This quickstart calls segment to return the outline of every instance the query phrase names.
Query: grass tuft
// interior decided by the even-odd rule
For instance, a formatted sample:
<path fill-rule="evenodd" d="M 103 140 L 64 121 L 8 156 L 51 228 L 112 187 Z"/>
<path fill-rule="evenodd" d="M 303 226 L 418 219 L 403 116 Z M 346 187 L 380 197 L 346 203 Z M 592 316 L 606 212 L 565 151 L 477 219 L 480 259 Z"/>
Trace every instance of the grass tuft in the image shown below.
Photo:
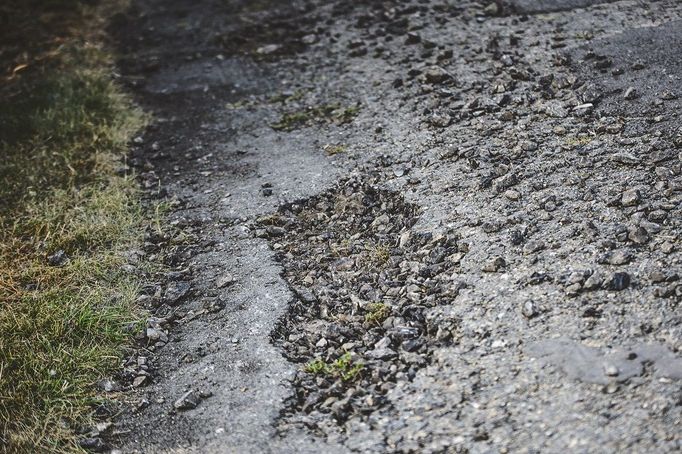
<path fill-rule="evenodd" d="M 359 378 L 364 368 L 363 363 L 354 363 L 351 358 L 349 351 L 334 361 L 329 363 L 320 358 L 318 358 L 307 364 L 303 370 L 308 373 L 315 375 L 321 375 L 336 378 L 340 378 L 344 381 L 353 381 Z"/>
<path fill-rule="evenodd" d="M 291 131 L 311 124 L 315 122 L 323 124 L 328 123 L 344 124 L 352 122 L 359 112 L 359 107 L 355 106 L 343 107 L 337 104 L 323 105 L 309 107 L 303 110 L 293 112 L 285 113 L 278 122 L 271 125 L 274 130 L 281 131 Z"/>
<path fill-rule="evenodd" d="M 368 306 L 368 309 L 364 317 L 364 319 L 367 324 L 376 326 L 380 325 L 390 316 L 391 312 L 390 307 L 383 303 L 373 303 Z"/>

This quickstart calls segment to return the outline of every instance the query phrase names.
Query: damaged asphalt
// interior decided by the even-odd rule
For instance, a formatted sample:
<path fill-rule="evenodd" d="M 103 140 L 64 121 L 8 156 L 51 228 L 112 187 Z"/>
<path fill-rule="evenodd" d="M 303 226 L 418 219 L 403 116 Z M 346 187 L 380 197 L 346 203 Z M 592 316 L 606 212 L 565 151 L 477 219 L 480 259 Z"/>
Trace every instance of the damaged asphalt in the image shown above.
<path fill-rule="evenodd" d="M 110 26 L 120 54 L 121 79 L 155 121 L 134 143 L 130 159 L 151 202 L 167 205 L 168 234 L 148 236 L 143 254 L 166 264 L 166 272 L 152 279 L 141 300 L 151 312 L 143 348 L 130 358 L 121 377 L 130 404 L 117 420 L 108 444 L 122 452 L 532 452 L 677 452 L 682 448 L 681 265 L 682 144 L 681 103 L 682 5 L 675 1 L 474 1 L 250 2 L 234 0 L 138 0 Z"/>

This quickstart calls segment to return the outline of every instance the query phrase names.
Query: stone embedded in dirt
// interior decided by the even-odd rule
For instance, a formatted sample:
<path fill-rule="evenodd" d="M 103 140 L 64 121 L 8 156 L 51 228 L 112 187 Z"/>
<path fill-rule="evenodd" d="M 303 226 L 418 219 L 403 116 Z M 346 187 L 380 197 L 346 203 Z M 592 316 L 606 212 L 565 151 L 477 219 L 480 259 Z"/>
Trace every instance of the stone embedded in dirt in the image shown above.
<path fill-rule="evenodd" d="M 106 392 L 117 392 L 121 390 L 121 385 L 117 382 L 113 380 L 109 379 L 103 379 L 97 383 L 97 386 L 101 389 Z"/>
<path fill-rule="evenodd" d="M 655 210 L 651 212 L 650 212 L 648 216 L 648 220 L 653 222 L 660 223 L 664 222 L 665 220 L 668 216 L 667 212 L 663 210 Z"/>
<path fill-rule="evenodd" d="M 515 190 L 510 189 L 506 191 L 505 190 L 504 195 L 508 200 L 513 201 L 518 201 L 521 197 L 520 193 L 519 192 Z"/>
<path fill-rule="evenodd" d="M 220 311 L 225 308 L 225 303 L 220 297 L 216 297 L 206 299 L 203 303 L 203 309 L 210 313 L 216 313 Z"/>
<path fill-rule="evenodd" d="M 148 378 L 149 377 L 145 375 L 141 375 L 136 377 L 135 378 L 133 381 L 132 386 L 136 388 L 141 386 L 147 382 Z"/>
<path fill-rule="evenodd" d="M 453 119 L 448 114 L 444 113 L 435 113 L 428 117 L 428 123 L 436 127 L 440 128 L 444 128 L 450 125 Z"/>
<path fill-rule="evenodd" d="M 200 404 L 201 398 L 192 390 L 188 391 L 175 401 L 173 405 L 176 410 L 180 411 L 184 411 L 196 408 Z"/>
<path fill-rule="evenodd" d="M 483 13 L 488 16 L 497 16 L 501 14 L 501 9 L 497 1 L 493 1 L 489 3 L 483 9 Z"/>
<path fill-rule="evenodd" d="M 518 176 L 513 172 L 509 172 L 493 181 L 493 188 L 496 193 L 500 193 L 518 184 L 519 182 Z M 514 197 L 515 195 L 512 191 L 511 195 Z"/>
<path fill-rule="evenodd" d="M 377 348 L 366 353 L 365 356 L 370 359 L 381 360 L 388 360 L 393 358 L 397 356 L 397 353 L 393 350 L 389 348 L 383 347 L 385 348 Z"/>
<path fill-rule="evenodd" d="M 586 290 L 594 290 L 599 288 L 602 286 L 604 279 L 600 271 L 595 271 L 584 281 L 583 288 Z"/>
<path fill-rule="evenodd" d="M 675 248 L 674 244 L 668 241 L 666 241 L 662 244 L 661 244 L 660 248 L 663 253 L 668 254 L 672 253 L 675 249 Z"/>
<path fill-rule="evenodd" d="M 606 364 L 604 367 L 604 371 L 605 375 L 610 377 L 614 377 L 618 376 L 620 371 L 619 370 L 615 365 L 611 364 Z"/>
<path fill-rule="evenodd" d="M 611 156 L 611 160 L 619 163 L 632 166 L 637 165 L 641 163 L 641 159 L 635 155 L 631 153 L 627 152 L 619 152 Z"/>
<path fill-rule="evenodd" d="M 646 229 L 640 226 L 641 227 L 631 227 L 628 232 L 628 239 L 634 243 L 640 245 L 644 244 L 649 241 L 649 235 Z"/>
<path fill-rule="evenodd" d="M 304 44 L 308 44 L 308 45 L 316 43 L 319 39 L 317 35 L 315 34 L 309 34 L 302 37 L 301 40 Z"/>

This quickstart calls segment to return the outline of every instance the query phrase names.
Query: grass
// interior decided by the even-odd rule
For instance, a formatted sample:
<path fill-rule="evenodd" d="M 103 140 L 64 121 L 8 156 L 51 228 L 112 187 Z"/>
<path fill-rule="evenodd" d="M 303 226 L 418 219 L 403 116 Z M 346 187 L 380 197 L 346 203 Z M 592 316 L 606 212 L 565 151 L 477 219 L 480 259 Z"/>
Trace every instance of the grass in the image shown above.
<path fill-rule="evenodd" d="M 390 257 L 390 250 L 388 246 L 384 245 L 376 245 L 371 251 L 373 262 L 378 266 L 384 266 L 389 261 Z"/>
<path fill-rule="evenodd" d="M 346 146 L 342 144 L 338 145 L 334 145 L 328 144 L 323 147 L 323 150 L 328 154 L 326 155 L 333 156 L 339 154 L 345 153 L 347 151 L 347 147 Z"/>
<path fill-rule="evenodd" d="M 368 309 L 364 317 L 364 319 L 367 324 L 376 326 L 380 325 L 390 316 L 391 312 L 390 307 L 383 303 L 373 303 L 368 305 Z"/>
<path fill-rule="evenodd" d="M 145 119 L 112 81 L 111 59 L 98 43 L 96 11 L 76 1 L 55 1 L 47 2 L 7 2 L 1 7 L 2 18 L 20 26 L 21 30 L 4 30 L 2 38 L 24 52 L 7 52 L 0 60 L 5 81 L 0 92 L 0 201 L 0 452 L 14 453 L 53 452 L 59 453 L 82 452 L 75 432 L 92 424 L 93 406 L 102 400 L 94 384 L 119 367 L 126 347 L 139 324 L 139 314 L 134 305 L 138 285 L 137 278 L 122 271 L 123 253 L 139 243 L 144 221 L 134 180 L 116 172 L 131 135 L 144 125 Z M 48 257 L 61 250 L 68 259 L 51 265 Z"/>
<path fill-rule="evenodd" d="M 334 361 L 329 363 L 320 358 L 318 358 L 307 364 L 304 369 L 308 373 L 315 375 L 321 375 L 334 378 L 340 378 L 344 381 L 353 381 L 359 378 L 364 367 L 363 363 L 354 363 L 351 358 L 349 351 Z"/>
<path fill-rule="evenodd" d="M 324 123 L 332 123 L 343 124 L 350 123 L 356 117 L 359 112 L 359 107 L 355 106 L 343 107 L 337 104 L 330 105 L 322 105 L 310 107 L 299 111 L 285 113 L 278 122 L 271 125 L 272 128 L 279 131 L 290 131 L 312 124 L 313 122 Z"/>

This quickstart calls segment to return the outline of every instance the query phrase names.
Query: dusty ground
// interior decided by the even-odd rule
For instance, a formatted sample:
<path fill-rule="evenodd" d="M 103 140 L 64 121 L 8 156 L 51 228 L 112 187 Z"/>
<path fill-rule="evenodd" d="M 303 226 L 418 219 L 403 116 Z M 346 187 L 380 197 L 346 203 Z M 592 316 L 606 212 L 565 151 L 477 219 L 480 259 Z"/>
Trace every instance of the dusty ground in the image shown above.
<path fill-rule="evenodd" d="M 134 393 L 138 403 L 119 418 L 112 443 L 124 452 L 546 452 L 676 452 L 682 448 L 681 267 L 682 138 L 681 105 L 682 4 L 675 1 L 577 1 L 441 2 L 342 1 L 274 2 L 136 0 L 132 9 L 111 26 L 122 53 L 122 78 L 158 120 L 136 144 L 132 159 L 152 197 L 172 201 L 171 224 L 181 233 L 173 239 L 149 239 L 147 253 L 163 256 L 171 269 L 144 300 L 153 310 L 145 359 L 131 358 L 127 378 L 133 380 L 141 363 L 153 373 Z"/>

